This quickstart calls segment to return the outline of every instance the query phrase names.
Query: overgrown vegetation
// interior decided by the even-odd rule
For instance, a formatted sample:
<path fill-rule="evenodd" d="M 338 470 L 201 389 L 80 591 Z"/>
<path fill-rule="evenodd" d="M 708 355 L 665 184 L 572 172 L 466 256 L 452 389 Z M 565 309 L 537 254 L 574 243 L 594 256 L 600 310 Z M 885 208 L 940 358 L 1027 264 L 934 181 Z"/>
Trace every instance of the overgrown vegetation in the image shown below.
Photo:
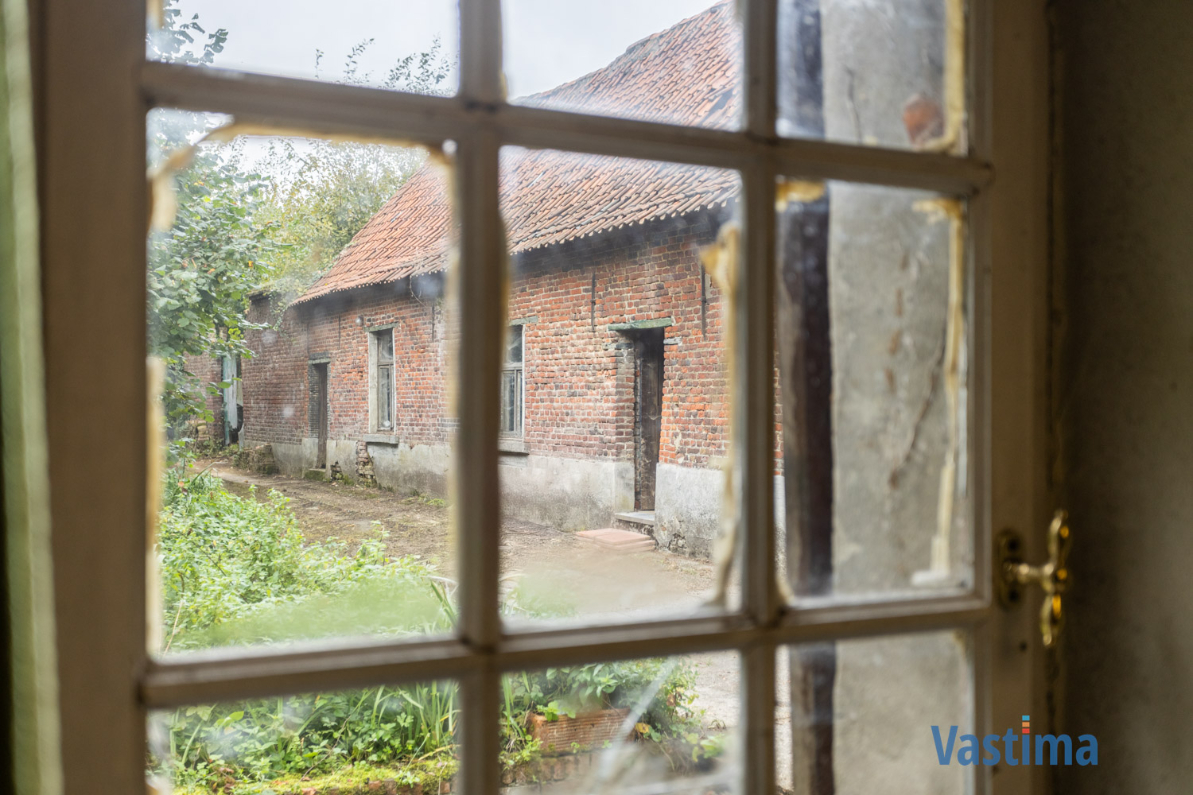
<path fill-rule="evenodd" d="M 230 495 L 217 478 L 205 473 L 186 478 L 175 469 L 167 482 L 159 532 L 158 558 L 163 586 L 162 649 L 174 652 L 218 645 L 275 642 L 362 633 L 423 634 L 449 630 L 455 619 L 450 583 L 420 559 L 387 557 L 380 532 L 351 552 L 340 542 L 306 545 L 285 497 L 273 491 L 263 500 Z M 321 776 L 346 779 L 365 771 L 407 784 L 428 783 L 454 775 L 455 727 L 460 707 L 454 683 L 428 683 L 190 707 L 157 716 L 151 766 L 182 788 L 251 792 L 270 782 Z M 558 668 L 506 677 L 502 708 L 503 762 L 510 767 L 533 761 L 541 750 L 528 729 L 530 715 L 541 714 L 552 720 L 609 707 L 629 707 L 636 717 L 635 738 L 664 755 L 678 768 L 698 766 L 720 753 L 719 739 L 707 736 L 694 703 L 692 668 L 656 659 Z M 503 610 L 526 612 L 511 601 Z"/>

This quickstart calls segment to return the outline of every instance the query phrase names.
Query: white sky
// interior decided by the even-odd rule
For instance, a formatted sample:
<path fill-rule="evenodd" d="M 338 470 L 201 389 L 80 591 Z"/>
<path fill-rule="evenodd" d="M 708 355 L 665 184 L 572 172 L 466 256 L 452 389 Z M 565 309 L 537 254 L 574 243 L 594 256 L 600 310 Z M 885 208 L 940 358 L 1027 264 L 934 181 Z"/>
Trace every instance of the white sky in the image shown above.
<path fill-rule="evenodd" d="M 437 34 L 454 62 L 458 44 L 456 4 L 453 0 L 180 0 L 178 6 L 187 20 L 196 12 L 206 30 L 229 29 L 227 45 L 216 65 L 297 77 L 314 77 L 315 51 L 325 52 L 321 72 L 326 79 L 338 79 L 348 50 L 365 39 L 375 39 L 361 65 L 379 83 L 396 60 L 407 54 L 427 49 Z M 606 65 L 633 43 L 712 5 L 717 0 L 505 0 L 505 70 L 512 97 L 546 90 Z"/>

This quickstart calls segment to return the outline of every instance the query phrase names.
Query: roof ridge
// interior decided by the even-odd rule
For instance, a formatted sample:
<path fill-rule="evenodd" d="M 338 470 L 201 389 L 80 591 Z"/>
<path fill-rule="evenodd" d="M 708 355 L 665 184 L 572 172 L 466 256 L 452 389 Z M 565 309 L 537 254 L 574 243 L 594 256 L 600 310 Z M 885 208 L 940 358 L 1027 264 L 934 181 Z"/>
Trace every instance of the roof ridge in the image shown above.
<path fill-rule="evenodd" d="M 549 99 L 552 95 L 583 84 L 595 75 L 613 70 L 615 66 L 633 51 L 645 45 L 648 41 L 670 35 L 701 17 L 709 16 L 723 6 L 735 4 L 736 0 L 719 0 L 705 9 L 679 21 L 665 29 L 650 34 L 627 46 L 625 50 L 612 61 L 587 73 L 545 90 L 513 99 L 517 102 L 527 102 L 531 100 Z"/>

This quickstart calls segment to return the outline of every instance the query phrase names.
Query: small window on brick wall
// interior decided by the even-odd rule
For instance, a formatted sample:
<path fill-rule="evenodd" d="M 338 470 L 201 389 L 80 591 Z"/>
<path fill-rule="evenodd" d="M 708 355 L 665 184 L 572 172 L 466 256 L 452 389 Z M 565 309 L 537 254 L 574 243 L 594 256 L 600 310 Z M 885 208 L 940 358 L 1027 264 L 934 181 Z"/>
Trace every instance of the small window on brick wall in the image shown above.
<path fill-rule="evenodd" d="M 501 431 L 504 435 L 521 437 L 523 433 L 523 352 L 523 325 L 510 326 L 507 342 L 502 378 L 501 409 Z"/>
<path fill-rule="evenodd" d="M 377 431 L 390 431 L 394 428 L 395 420 L 394 349 L 392 328 L 374 332 L 374 355 L 375 367 L 374 390 L 374 401 Z"/>

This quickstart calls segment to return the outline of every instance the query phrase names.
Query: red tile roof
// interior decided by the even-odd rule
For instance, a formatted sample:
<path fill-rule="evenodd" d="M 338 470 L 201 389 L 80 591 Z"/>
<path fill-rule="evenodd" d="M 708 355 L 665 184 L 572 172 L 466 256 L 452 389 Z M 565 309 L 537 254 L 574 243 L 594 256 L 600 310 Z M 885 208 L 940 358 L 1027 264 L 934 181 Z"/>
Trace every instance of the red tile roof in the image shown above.
<path fill-rule="evenodd" d="M 513 254 L 618 228 L 722 205 L 739 194 L 740 184 L 736 172 L 694 166 L 544 150 L 508 148 L 501 151 L 501 205 Z M 550 91 L 519 100 L 524 104 L 698 126 L 733 127 L 739 117 L 741 40 L 732 2 L 724 2 L 633 45 L 610 65 Z M 444 171 L 428 163 L 421 167 L 346 246 L 329 271 L 295 302 L 306 302 L 335 292 L 394 282 L 406 277 L 438 271 L 447 266 L 452 214 Z"/>

